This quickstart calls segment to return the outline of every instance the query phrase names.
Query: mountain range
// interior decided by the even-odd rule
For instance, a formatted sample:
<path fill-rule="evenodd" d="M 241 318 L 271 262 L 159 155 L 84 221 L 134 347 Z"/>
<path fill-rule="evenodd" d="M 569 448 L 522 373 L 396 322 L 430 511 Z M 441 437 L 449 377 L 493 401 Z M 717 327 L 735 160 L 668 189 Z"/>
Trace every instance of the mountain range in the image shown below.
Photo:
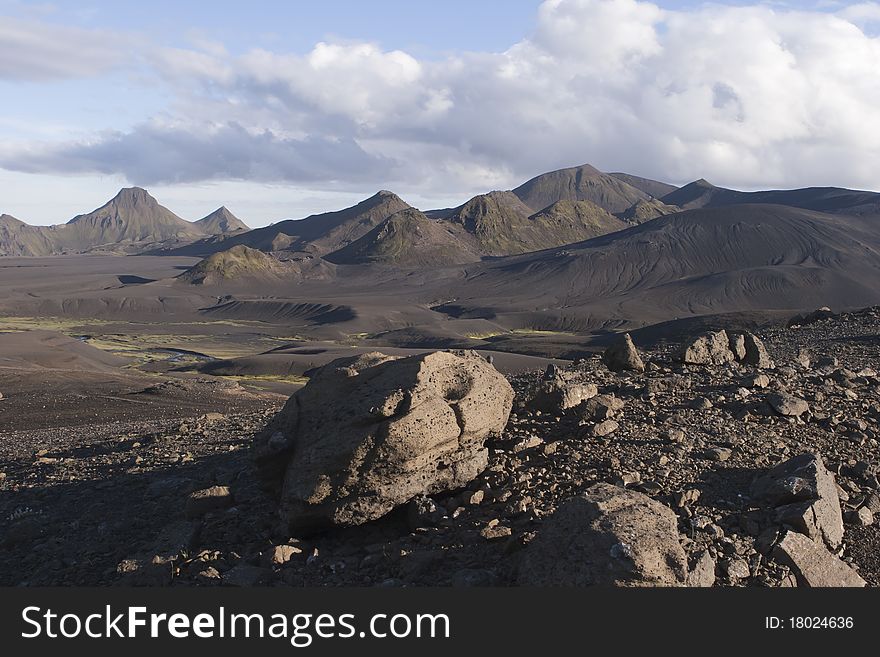
<path fill-rule="evenodd" d="M 248 227 L 223 206 L 200 220 L 193 222 L 186 221 L 161 205 L 144 189 L 134 187 L 122 189 L 107 203 L 89 213 L 77 215 L 65 224 L 50 226 L 32 226 L 8 215 L 0 215 L 0 255 L 31 256 L 43 256 L 60 254 L 105 252 L 138 253 L 162 245 L 188 243 L 211 236 L 228 235 L 247 231 Z"/>

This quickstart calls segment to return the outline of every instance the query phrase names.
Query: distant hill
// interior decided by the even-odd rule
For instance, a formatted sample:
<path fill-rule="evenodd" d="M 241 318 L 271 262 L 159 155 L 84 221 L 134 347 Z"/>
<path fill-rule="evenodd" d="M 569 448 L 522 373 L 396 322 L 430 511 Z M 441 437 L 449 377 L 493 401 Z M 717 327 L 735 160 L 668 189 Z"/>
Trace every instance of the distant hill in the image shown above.
<path fill-rule="evenodd" d="M 580 243 L 536 253 L 484 262 L 470 268 L 462 286 L 449 292 L 456 297 L 457 316 L 495 316 L 511 313 L 531 313 L 545 323 L 584 328 L 585 318 L 597 316 L 625 321 L 634 318 L 650 323 L 682 316 L 738 311 L 867 306 L 880 302 L 880 228 L 872 219 L 819 213 L 803 209 L 767 204 L 698 209 L 664 216 L 637 226 Z"/>
<path fill-rule="evenodd" d="M 354 242 L 326 256 L 326 260 L 339 264 L 361 264 L 378 263 L 410 268 L 444 266 L 476 261 L 480 259 L 480 253 L 471 242 L 448 229 L 448 223 L 431 219 L 417 209 L 409 208 L 396 213 Z"/>
<path fill-rule="evenodd" d="M 211 213 L 198 221 L 192 223 L 201 233 L 211 235 L 224 235 L 249 230 L 248 226 L 229 211 L 224 205 Z"/>
<path fill-rule="evenodd" d="M 205 255 L 237 245 L 241 245 L 267 252 L 289 251 L 315 256 L 332 252 L 358 239 L 393 214 L 410 206 L 394 193 L 383 190 L 351 207 L 338 211 L 312 215 L 302 220 L 286 220 L 220 241 L 210 238 L 170 251 L 176 255 Z"/>
<path fill-rule="evenodd" d="M 622 212 L 640 200 L 650 199 L 651 195 L 610 174 L 603 173 L 588 164 L 579 167 L 564 169 L 539 175 L 514 189 L 513 193 L 524 203 L 536 212 L 540 211 L 558 201 L 577 201 L 588 200 L 611 213 Z"/>
<path fill-rule="evenodd" d="M 664 203 L 679 206 L 684 209 L 690 209 L 748 204 L 766 204 L 783 205 L 828 213 L 870 216 L 880 216 L 880 193 L 831 187 L 817 187 L 788 190 L 773 190 L 749 192 L 743 192 L 716 186 L 701 178 L 661 198 Z"/>
<path fill-rule="evenodd" d="M 120 190 L 110 201 L 89 213 L 78 215 L 66 223 L 52 226 L 31 226 L 6 215 L 0 224 L 0 255 L 20 255 L 41 256 L 57 254 L 105 251 L 124 253 L 138 253 L 154 248 L 160 244 L 185 243 L 234 230 L 245 232 L 247 227 L 224 208 L 195 223 L 184 220 L 163 206 L 144 189 L 133 187 Z"/>
<path fill-rule="evenodd" d="M 220 283 L 233 280 L 258 280 L 277 279 L 282 276 L 286 270 L 285 265 L 272 256 L 261 251 L 241 245 L 237 245 L 227 250 L 216 253 L 209 256 L 177 277 L 181 281 L 198 285 L 207 285 Z"/>

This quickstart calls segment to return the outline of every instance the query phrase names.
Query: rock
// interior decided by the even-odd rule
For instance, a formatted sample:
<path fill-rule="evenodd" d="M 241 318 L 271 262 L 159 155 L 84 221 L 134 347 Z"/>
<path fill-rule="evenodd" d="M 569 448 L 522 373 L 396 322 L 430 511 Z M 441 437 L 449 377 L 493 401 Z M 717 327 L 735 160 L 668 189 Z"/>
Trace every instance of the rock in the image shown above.
<path fill-rule="evenodd" d="M 605 420 L 594 425 L 591 432 L 593 436 L 602 437 L 609 435 L 614 432 L 619 428 L 619 424 L 613 420 Z"/>
<path fill-rule="evenodd" d="M 767 397 L 767 401 L 772 408 L 780 415 L 788 417 L 798 417 L 805 413 L 809 410 L 809 404 L 804 400 L 791 394 L 779 392 L 772 392 Z"/>
<path fill-rule="evenodd" d="M 710 587 L 714 585 L 716 578 L 716 562 L 708 551 L 703 551 L 691 570 L 689 571 L 687 579 L 687 586 L 692 587 Z"/>
<path fill-rule="evenodd" d="M 873 515 L 880 514 L 880 494 L 872 491 L 868 494 L 863 503 L 863 506 L 871 511 Z"/>
<path fill-rule="evenodd" d="M 535 394 L 529 402 L 528 407 L 532 410 L 550 413 L 558 413 L 577 406 L 584 401 L 596 396 L 598 392 L 597 385 L 589 383 L 576 383 L 570 382 L 560 375 L 552 379 L 546 379 L 541 382 Z"/>
<path fill-rule="evenodd" d="M 428 495 L 464 487 L 487 467 L 488 457 L 485 440 L 500 434 L 506 425 L 513 401 L 513 391 L 506 379 L 474 351 L 433 352 L 397 359 L 376 352 L 337 360 L 315 371 L 307 385 L 300 389 L 256 439 L 257 463 L 262 469 L 275 453 L 267 445 L 280 433 L 290 446 L 279 454 L 288 460 L 281 488 L 281 519 L 296 533 L 328 527 L 358 525 L 380 517 L 420 494 Z"/>
<path fill-rule="evenodd" d="M 788 531 L 783 537 L 774 550 L 773 555 L 777 561 L 792 568 L 799 586 L 816 587 L 863 587 L 867 584 L 854 570 L 820 544 L 799 533 Z"/>
<path fill-rule="evenodd" d="M 763 374 L 757 374 L 749 379 L 749 386 L 755 388 L 767 388 L 770 383 L 770 379 L 767 375 Z"/>
<path fill-rule="evenodd" d="M 735 580 L 748 579 L 751 575 L 749 564 L 744 559 L 738 558 L 734 558 L 727 561 L 725 565 L 725 569 L 728 577 Z"/>
<path fill-rule="evenodd" d="M 407 506 L 407 522 L 412 530 L 422 527 L 437 526 L 446 514 L 446 510 L 436 504 L 433 499 L 423 494 L 419 494 L 410 501 Z"/>
<path fill-rule="evenodd" d="M 210 512 L 222 510 L 233 506 L 233 498 L 229 488 L 225 486 L 213 486 L 213 487 L 192 492 L 189 496 L 187 500 L 185 511 L 187 518 L 198 518 Z"/>
<path fill-rule="evenodd" d="M 724 447 L 715 447 L 706 451 L 705 455 L 708 460 L 719 462 L 724 462 L 730 459 L 732 453 L 732 449 Z"/>
<path fill-rule="evenodd" d="M 4 396 L 2 392 L 0 392 L 0 400 L 3 400 L 4 398 Z"/>
<path fill-rule="evenodd" d="M 287 544 L 275 545 L 267 554 L 267 560 L 270 566 L 279 566 L 285 564 L 298 555 L 303 554 L 302 548 L 296 546 Z"/>
<path fill-rule="evenodd" d="M 582 421 L 599 421 L 611 418 L 620 410 L 625 406 L 624 401 L 611 394 L 601 394 L 582 402 L 576 407 L 575 411 Z"/>
<path fill-rule="evenodd" d="M 735 354 L 730 348 L 730 340 L 725 330 L 715 332 L 711 332 L 701 335 L 685 347 L 682 357 L 683 362 L 690 364 L 707 365 L 721 365 L 735 361 Z"/>
<path fill-rule="evenodd" d="M 509 527 L 501 525 L 492 525 L 484 527 L 480 532 L 480 535 L 485 539 L 491 541 L 509 537 L 512 533 L 512 531 Z"/>
<path fill-rule="evenodd" d="M 762 369 L 770 369 L 774 367 L 774 363 L 769 356 L 763 343 L 758 337 L 751 333 L 746 332 L 743 336 L 745 351 L 744 355 L 738 359 L 747 364 Z"/>
<path fill-rule="evenodd" d="M 795 362 L 799 365 L 804 368 L 810 368 L 812 360 L 810 352 L 804 348 L 800 348 L 795 358 Z"/>
<path fill-rule="evenodd" d="M 518 570 L 518 583 L 525 586 L 575 586 L 598 585 L 636 586 L 684 586 L 687 582 L 688 572 L 686 556 L 679 541 L 677 517 L 671 509 L 641 493 L 608 484 L 596 484 L 586 491 L 565 501 L 544 524 L 537 536 L 525 549 Z"/>
<path fill-rule="evenodd" d="M 729 347 L 734 356 L 735 360 L 742 361 L 746 356 L 745 336 L 741 334 L 729 334 Z"/>
<path fill-rule="evenodd" d="M 602 357 L 602 361 L 609 370 L 616 372 L 629 370 L 643 373 L 645 366 L 629 334 L 627 332 L 620 341 L 606 349 Z"/>
<path fill-rule="evenodd" d="M 775 508 L 777 520 L 816 540 L 822 540 L 832 549 L 837 549 L 842 544 L 844 529 L 836 483 L 833 475 L 827 470 L 818 454 L 804 453 L 776 466 L 753 483 L 751 493 L 753 498 L 764 502 Z"/>

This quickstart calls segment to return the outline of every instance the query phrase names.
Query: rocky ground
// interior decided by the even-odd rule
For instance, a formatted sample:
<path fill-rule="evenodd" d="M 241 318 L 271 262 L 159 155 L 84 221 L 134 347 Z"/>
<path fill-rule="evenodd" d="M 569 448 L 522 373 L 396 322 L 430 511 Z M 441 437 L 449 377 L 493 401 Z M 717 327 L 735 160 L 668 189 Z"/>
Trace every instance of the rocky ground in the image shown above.
<path fill-rule="evenodd" d="M 91 584 L 337 586 L 507 585 L 558 582 L 547 564 L 572 555 L 554 553 L 547 537 L 571 534 L 565 523 L 575 520 L 598 536 L 613 535 L 612 547 L 638 566 L 640 546 L 665 546 L 669 572 L 636 572 L 642 582 L 729 586 L 785 586 L 827 582 L 880 584 L 880 527 L 872 519 L 880 510 L 877 475 L 880 458 L 880 308 L 841 315 L 805 318 L 800 325 L 768 329 L 760 334 L 774 368 L 752 354 L 716 353 L 710 339 L 691 353 L 716 364 L 683 364 L 681 345 L 665 345 L 641 355 L 645 371 L 611 371 L 598 355 L 563 371 L 537 372 L 508 378 L 517 396 L 502 435 L 489 441 L 489 466 L 464 487 L 419 498 L 374 521 L 293 536 L 279 520 L 276 497 L 264 490 L 253 461 L 252 442 L 282 405 L 268 399 L 246 411 L 170 420 L 124 421 L 59 429 L 0 432 L 0 585 Z M 643 536 L 635 520 L 629 530 L 615 513 L 633 508 L 652 519 Z M 818 453 L 822 459 L 787 471 L 791 458 Z M 820 568 L 810 570 L 797 561 L 805 549 Z M 806 503 L 806 513 L 792 515 L 793 502 Z M 841 516 L 845 520 L 842 537 L 831 536 Z"/>

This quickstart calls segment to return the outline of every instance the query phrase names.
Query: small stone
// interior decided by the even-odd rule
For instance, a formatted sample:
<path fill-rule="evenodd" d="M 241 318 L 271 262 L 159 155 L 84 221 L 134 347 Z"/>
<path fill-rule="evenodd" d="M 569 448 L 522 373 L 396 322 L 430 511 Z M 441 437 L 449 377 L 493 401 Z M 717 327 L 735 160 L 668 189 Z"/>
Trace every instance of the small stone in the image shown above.
<path fill-rule="evenodd" d="M 596 424 L 592 429 L 592 435 L 599 437 L 603 437 L 615 432 L 619 428 L 619 424 L 613 420 L 606 420 Z"/>
<path fill-rule="evenodd" d="M 294 557 L 303 553 L 302 549 L 296 546 L 287 544 L 274 546 L 268 553 L 268 560 L 271 566 L 279 566 L 287 563 Z"/>
<path fill-rule="evenodd" d="M 756 388 L 767 388 L 770 383 L 770 378 L 765 374 L 758 374 L 750 378 L 749 383 L 749 387 Z"/>
<path fill-rule="evenodd" d="M 481 504 L 484 500 L 485 496 L 485 490 L 478 490 L 471 493 L 466 493 L 463 498 L 463 502 L 468 505 L 472 506 L 476 506 Z"/>
<path fill-rule="evenodd" d="M 726 571 L 728 576 L 732 579 L 745 579 L 751 576 L 750 568 L 747 562 L 742 559 L 732 559 L 726 562 Z"/>
<path fill-rule="evenodd" d="M 492 541 L 508 537 L 512 535 L 512 530 L 508 527 L 496 524 L 497 525 L 484 527 L 480 532 L 480 534 L 484 539 Z"/>
<path fill-rule="evenodd" d="M 716 562 L 708 551 L 703 551 L 691 570 L 689 571 L 686 584 L 690 587 L 710 587 L 714 585 L 716 578 Z"/>
<path fill-rule="evenodd" d="M 708 449 L 705 457 L 712 461 L 721 462 L 729 460 L 732 454 L 731 448 L 719 447 Z"/>
<path fill-rule="evenodd" d="M 213 487 L 201 490 L 195 491 L 189 495 L 186 505 L 186 516 L 191 519 L 200 517 L 210 512 L 222 510 L 233 506 L 233 498 L 230 489 L 225 486 L 213 486 Z"/>
<path fill-rule="evenodd" d="M 774 392 L 767 396 L 767 401 L 774 410 L 780 415 L 788 417 L 798 417 L 809 411 L 809 405 L 805 400 L 790 394 L 778 392 Z"/>

